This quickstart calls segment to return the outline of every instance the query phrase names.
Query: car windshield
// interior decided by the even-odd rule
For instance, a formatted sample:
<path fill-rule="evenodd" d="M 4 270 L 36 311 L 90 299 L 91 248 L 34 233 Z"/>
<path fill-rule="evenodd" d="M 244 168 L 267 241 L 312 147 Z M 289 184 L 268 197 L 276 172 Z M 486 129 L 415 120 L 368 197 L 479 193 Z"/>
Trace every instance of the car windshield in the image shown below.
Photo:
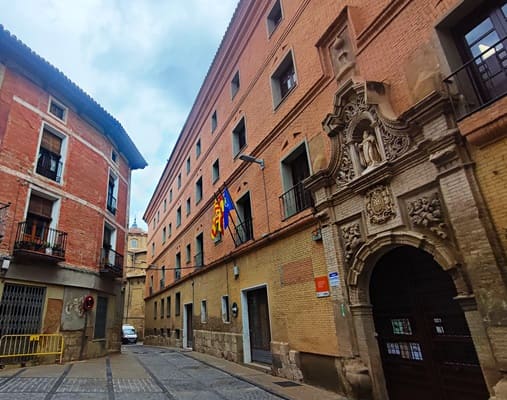
<path fill-rule="evenodd" d="M 123 328 L 123 333 L 126 334 L 135 334 L 135 329 L 133 328 Z"/>

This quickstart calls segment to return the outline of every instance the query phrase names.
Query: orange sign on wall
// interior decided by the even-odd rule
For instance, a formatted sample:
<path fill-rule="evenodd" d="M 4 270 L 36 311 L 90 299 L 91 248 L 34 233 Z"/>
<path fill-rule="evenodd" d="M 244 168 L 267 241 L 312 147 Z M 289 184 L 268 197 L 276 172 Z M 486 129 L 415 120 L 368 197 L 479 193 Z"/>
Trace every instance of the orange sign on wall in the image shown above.
<path fill-rule="evenodd" d="M 329 284 L 328 277 L 326 276 L 321 276 L 319 277 L 315 277 L 315 281 L 316 293 L 317 297 L 326 297 L 330 295 L 329 290 Z"/>

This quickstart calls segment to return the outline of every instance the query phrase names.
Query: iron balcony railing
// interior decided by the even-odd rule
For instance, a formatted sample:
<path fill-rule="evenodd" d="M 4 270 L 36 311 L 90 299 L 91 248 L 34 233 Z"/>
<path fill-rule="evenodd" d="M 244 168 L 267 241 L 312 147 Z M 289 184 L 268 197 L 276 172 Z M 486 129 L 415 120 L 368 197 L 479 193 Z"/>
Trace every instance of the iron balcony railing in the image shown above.
<path fill-rule="evenodd" d="M 1 203 L 0 201 L 0 244 L 2 240 L 5 233 L 5 229 L 8 209 L 10 205 L 10 203 Z"/>
<path fill-rule="evenodd" d="M 48 256 L 61 259 L 65 259 L 66 246 L 67 242 L 67 233 L 54 229 L 50 228 L 44 223 L 32 221 L 23 221 L 18 224 L 14 249 L 16 251 L 23 251 L 42 254 Z"/>
<path fill-rule="evenodd" d="M 101 248 L 100 265 L 100 272 L 104 274 L 109 275 L 113 277 L 123 277 L 123 255 L 109 248 Z"/>
<path fill-rule="evenodd" d="M 117 206 L 117 200 L 113 195 L 109 194 L 108 193 L 107 202 L 107 208 L 111 213 L 116 214 Z"/>
<path fill-rule="evenodd" d="M 453 72 L 447 77 L 444 80 L 448 92 L 456 100 L 453 104 L 454 111 L 457 119 L 461 119 L 498 99 L 507 93 L 507 50 L 504 45 L 507 45 L 507 36 L 492 45 L 488 47 L 477 56 L 467 62 Z"/>
<path fill-rule="evenodd" d="M 232 234 L 234 242 L 236 247 L 248 241 L 253 239 L 253 228 L 252 219 L 245 219 L 244 221 L 234 227 Z"/>
<path fill-rule="evenodd" d="M 36 172 L 41 175 L 53 180 L 60 183 L 61 178 L 61 174 L 63 165 L 60 160 L 61 156 L 52 152 L 41 147 L 39 151 L 39 155 L 37 163 Z"/>
<path fill-rule="evenodd" d="M 201 252 L 195 254 L 194 259 L 195 267 L 202 267 L 204 265 L 203 260 L 203 253 Z"/>
<path fill-rule="evenodd" d="M 310 192 L 304 188 L 303 182 L 300 182 L 294 186 L 280 196 L 280 202 L 282 217 L 284 220 L 312 206 L 313 206 L 313 199 Z"/>

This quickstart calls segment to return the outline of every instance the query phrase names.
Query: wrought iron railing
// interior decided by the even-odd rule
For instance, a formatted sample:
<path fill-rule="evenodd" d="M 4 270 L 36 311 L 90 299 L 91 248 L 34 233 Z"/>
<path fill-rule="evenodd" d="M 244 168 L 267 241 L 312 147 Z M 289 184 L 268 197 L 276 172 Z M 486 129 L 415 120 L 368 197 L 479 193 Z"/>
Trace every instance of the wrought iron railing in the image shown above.
<path fill-rule="evenodd" d="M 280 204 L 282 216 L 283 219 L 286 219 L 312 206 L 313 204 L 313 199 L 309 190 L 305 190 L 303 183 L 300 182 L 294 186 L 280 196 Z"/>
<path fill-rule="evenodd" d="M 111 213 L 116 214 L 117 206 L 117 200 L 113 195 L 109 194 L 108 193 L 107 202 L 107 208 Z"/>
<path fill-rule="evenodd" d="M 10 205 L 10 203 L 1 203 L 0 201 L 0 243 L 5 233 L 5 229 L 8 209 Z"/>
<path fill-rule="evenodd" d="M 123 277 L 123 255 L 109 248 L 101 248 L 100 264 L 100 272 L 114 277 Z"/>
<path fill-rule="evenodd" d="M 60 160 L 61 156 L 45 149 L 46 148 L 40 147 L 36 170 L 37 173 L 55 181 L 60 183 L 63 163 Z"/>
<path fill-rule="evenodd" d="M 16 251 L 28 251 L 33 253 L 37 253 L 62 259 L 65 258 L 67 239 L 67 233 L 65 232 L 50 228 L 45 224 L 34 221 L 23 221 L 18 224 L 14 249 Z"/>
<path fill-rule="evenodd" d="M 498 99 L 507 93 L 507 50 L 504 45 L 507 45 L 507 36 L 492 45 L 488 47 L 481 53 L 461 66 L 444 79 L 449 94 L 453 96 L 454 100 L 453 104 L 455 115 L 458 120 L 474 112 Z"/>
<path fill-rule="evenodd" d="M 248 241 L 253 239 L 253 228 L 252 219 L 245 219 L 244 221 L 234 227 L 232 234 L 235 245 L 238 246 Z"/>
<path fill-rule="evenodd" d="M 194 259 L 195 267 L 202 267 L 204 265 L 203 260 L 203 253 L 201 252 L 195 254 Z"/>

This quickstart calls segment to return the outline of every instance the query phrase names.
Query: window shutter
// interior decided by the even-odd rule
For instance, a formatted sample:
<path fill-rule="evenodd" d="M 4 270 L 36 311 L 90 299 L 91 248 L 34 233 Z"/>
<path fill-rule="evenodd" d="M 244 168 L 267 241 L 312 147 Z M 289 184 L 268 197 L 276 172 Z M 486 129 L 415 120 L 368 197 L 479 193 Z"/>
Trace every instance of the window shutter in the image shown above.
<path fill-rule="evenodd" d="M 48 218 L 51 219 L 52 211 L 53 201 L 35 195 L 31 195 L 30 199 L 28 212 L 32 214 Z"/>
<path fill-rule="evenodd" d="M 62 139 L 50 132 L 46 129 L 44 129 L 42 137 L 41 146 L 42 147 L 51 152 L 56 154 L 60 154 L 61 150 Z"/>

